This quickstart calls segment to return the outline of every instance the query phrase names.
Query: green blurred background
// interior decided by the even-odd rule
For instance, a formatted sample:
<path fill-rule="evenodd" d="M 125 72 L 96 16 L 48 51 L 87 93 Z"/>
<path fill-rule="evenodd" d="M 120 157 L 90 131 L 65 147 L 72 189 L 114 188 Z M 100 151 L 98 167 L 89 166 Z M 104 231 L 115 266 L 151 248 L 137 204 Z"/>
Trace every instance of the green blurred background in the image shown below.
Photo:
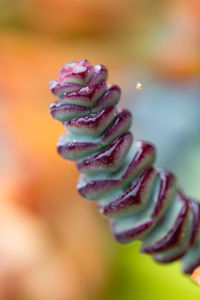
<path fill-rule="evenodd" d="M 157 165 L 172 171 L 177 175 L 184 190 L 193 197 L 200 199 L 200 6 L 199 0 L 72 0 L 0 0 L 0 136 L 1 140 L 0 159 L 0 300 L 131 300 L 200 299 L 200 289 L 188 277 L 181 274 L 179 263 L 161 266 L 157 264 L 149 257 L 139 253 L 139 242 L 126 246 L 120 246 L 113 241 L 106 221 L 99 216 L 96 206 L 82 199 L 76 191 L 78 174 L 73 163 L 62 160 L 56 153 L 56 142 L 64 130 L 61 124 L 52 120 L 48 112 L 49 105 L 54 99 L 48 88 L 48 82 L 52 79 L 56 79 L 59 68 L 69 61 L 87 58 L 93 64 L 105 64 L 109 71 L 109 82 L 119 84 L 122 89 L 122 97 L 121 106 L 126 106 L 133 112 L 134 118 L 133 130 L 135 137 L 151 141 L 156 144 L 158 155 Z M 135 86 L 137 79 L 143 83 L 143 92 L 137 92 Z"/>

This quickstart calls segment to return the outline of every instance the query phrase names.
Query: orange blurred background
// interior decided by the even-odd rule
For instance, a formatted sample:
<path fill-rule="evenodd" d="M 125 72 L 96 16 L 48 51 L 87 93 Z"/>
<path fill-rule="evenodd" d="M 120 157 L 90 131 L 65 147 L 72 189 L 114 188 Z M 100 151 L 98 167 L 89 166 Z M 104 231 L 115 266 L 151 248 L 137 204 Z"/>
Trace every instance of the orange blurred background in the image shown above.
<path fill-rule="evenodd" d="M 178 81 L 198 77 L 200 72 L 200 2 L 196 0 L 169 1 L 127 0 L 72 0 L 0 0 L 0 136 L 1 140 L 0 159 L 0 300 L 74 300 L 97 299 L 133 299 L 131 295 L 115 297 L 109 289 L 109 284 L 114 284 L 113 274 L 118 257 L 115 243 L 111 239 L 106 221 L 99 217 L 96 206 L 81 199 L 76 190 L 78 174 L 73 163 L 65 161 L 56 153 L 56 143 L 59 137 L 64 131 L 62 125 L 52 120 L 48 112 L 49 104 L 55 100 L 48 88 L 48 82 L 52 79 L 56 79 L 59 69 L 69 61 L 87 58 L 94 64 L 98 63 L 105 64 L 109 71 L 109 82 L 121 85 L 123 92 L 122 104 L 129 102 L 128 95 L 135 83 L 136 73 L 139 68 L 142 74 L 146 69 L 153 75 L 164 80 Z M 158 294 L 154 299 L 161 299 Z"/>

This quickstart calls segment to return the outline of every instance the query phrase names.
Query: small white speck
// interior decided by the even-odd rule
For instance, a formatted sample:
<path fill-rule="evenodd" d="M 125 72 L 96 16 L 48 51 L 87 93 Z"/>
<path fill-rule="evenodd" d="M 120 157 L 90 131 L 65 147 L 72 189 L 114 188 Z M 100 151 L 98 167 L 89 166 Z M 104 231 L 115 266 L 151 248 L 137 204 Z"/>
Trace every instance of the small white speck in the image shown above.
<path fill-rule="evenodd" d="M 141 82 L 139 81 L 137 81 L 136 84 L 136 88 L 139 92 L 140 91 L 143 89 L 143 86 Z"/>

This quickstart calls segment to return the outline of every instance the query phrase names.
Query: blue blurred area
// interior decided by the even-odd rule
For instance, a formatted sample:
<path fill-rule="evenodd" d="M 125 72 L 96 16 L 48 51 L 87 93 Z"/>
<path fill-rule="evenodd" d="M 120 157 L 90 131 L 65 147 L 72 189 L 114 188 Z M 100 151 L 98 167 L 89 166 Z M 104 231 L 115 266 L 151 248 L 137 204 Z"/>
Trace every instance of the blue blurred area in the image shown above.
<path fill-rule="evenodd" d="M 194 197 L 200 197 L 200 191 L 198 182 L 200 177 L 200 101 L 200 78 L 171 82 L 158 79 L 150 79 L 147 75 L 144 80 L 144 87 L 142 92 L 136 92 L 136 101 L 132 102 L 129 101 L 129 107 L 135 117 L 134 118 L 133 131 L 135 134 L 136 139 L 142 139 L 153 142 L 157 148 L 157 159 L 156 166 L 167 169 L 175 173 L 179 179 L 180 184 L 187 193 Z"/>

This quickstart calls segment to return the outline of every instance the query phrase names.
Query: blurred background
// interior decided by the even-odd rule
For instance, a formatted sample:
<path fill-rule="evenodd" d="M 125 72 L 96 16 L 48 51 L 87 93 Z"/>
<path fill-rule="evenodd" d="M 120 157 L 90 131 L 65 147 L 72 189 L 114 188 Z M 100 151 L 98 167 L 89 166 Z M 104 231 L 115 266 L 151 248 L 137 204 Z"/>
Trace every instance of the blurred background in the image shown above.
<path fill-rule="evenodd" d="M 66 62 L 88 58 L 92 64 L 105 64 L 109 71 L 109 82 L 119 84 L 123 90 L 121 105 L 127 107 L 133 112 L 134 120 L 133 130 L 135 137 L 151 141 L 156 144 L 158 151 L 158 165 L 172 171 L 177 175 L 184 190 L 193 197 L 200 199 L 200 6 L 200 0 L 72 0 L 0 0 L 0 171 L 0 300 L 122 300 L 199 299 L 200 290 L 189 278 L 181 274 L 179 262 L 165 267 L 158 265 L 148 256 L 139 254 L 139 242 L 126 246 L 120 246 L 113 241 L 106 220 L 100 217 L 95 205 L 84 200 L 76 192 L 78 173 L 73 163 L 65 161 L 56 153 L 56 142 L 64 131 L 62 125 L 52 120 L 48 111 L 50 103 L 55 100 L 48 88 L 49 81 L 57 78 L 58 71 Z M 137 79 L 143 83 L 143 92 L 137 92 L 135 86 Z"/>

